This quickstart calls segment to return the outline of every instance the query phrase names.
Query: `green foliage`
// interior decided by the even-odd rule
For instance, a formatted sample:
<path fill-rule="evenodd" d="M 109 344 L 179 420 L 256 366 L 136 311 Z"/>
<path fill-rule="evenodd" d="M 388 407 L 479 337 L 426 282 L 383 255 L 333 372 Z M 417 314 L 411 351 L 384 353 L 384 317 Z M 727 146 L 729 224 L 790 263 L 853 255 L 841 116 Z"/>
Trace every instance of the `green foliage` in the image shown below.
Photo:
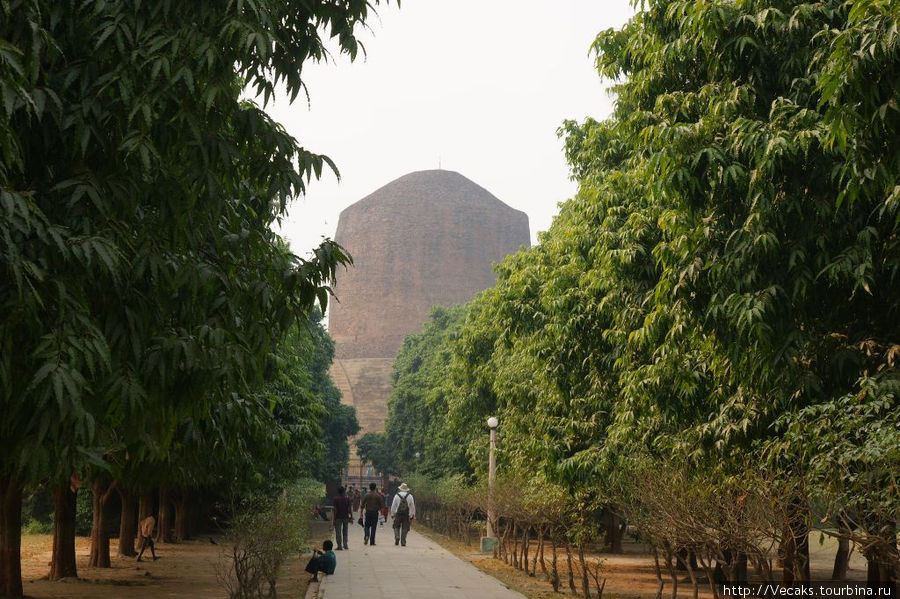
<path fill-rule="evenodd" d="M 22 533 L 30 535 L 41 535 L 52 534 L 54 529 L 53 523 L 30 518 L 25 520 L 22 527 Z"/>
<path fill-rule="evenodd" d="M 75 530 L 77 535 L 84 536 L 90 535 L 92 525 L 93 511 L 91 492 L 87 489 L 80 489 L 76 496 L 76 507 Z"/>
<path fill-rule="evenodd" d="M 305 322 L 292 329 L 276 350 L 264 384 L 248 395 L 231 394 L 212 404 L 206 412 L 181 422 L 176 433 L 157 466 L 164 469 L 153 477 L 174 487 L 205 488 L 213 493 L 246 494 L 272 492 L 305 477 L 315 478 L 323 482 L 337 476 L 349 452 L 347 437 L 358 432 L 354 408 L 340 405 L 339 393 L 327 375 L 333 352 L 333 343 L 321 323 L 322 314 L 315 310 Z M 149 465 L 145 462 L 131 466 L 146 469 Z"/>
<path fill-rule="evenodd" d="M 53 531 L 53 504 L 49 495 L 42 489 L 23 497 L 22 509 L 23 532 L 30 534 L 46 534 Z"/>
<path fill-rule="evenodd" d="M 417 356 L 449 352 L 449 379 L 416 391 L 417 398 L 450 388 L 447 419 L 431 419 L 466 445 L 471 464 L 480 474 L 486 461 L 486 434 L 471 434 L 489 414 L 500 417 L 499 467 L 519 480 L 558 485 L 573 503 L 591 508 L 618 504 L 666 543 L 698 542 L 711 558 L 727 561 L 723 537 L 759 556 L 759 542 L 777 540 L 786 521 L 792 526 L 815 506 L 826 528 L 850 520 L 870 558 L 896 564 L 897 349 L 900 338 L 900 174 L 899 6 L 896 0 L 797 2 L 655 0 L 645 3 L 625 28 L 599 33 L 594 44 L 599 74 L 616 82 L 614 115 L 604 121 L 566 122 L 560 130 L 578 189 L 537 245 L 501 263 L 496 286 L 474 300 L 457 338 Z M 770 498 L 742 493 L 741 481 L 755 480 Z M 685 488 L 670 468 L 685 463 Z M 688 524 L 704 513 L 693 533 Z"/>
<path fill-rule="evenodd" d="M 137 487 L 154 483 L 189 485 L 210 484 L 226 472 L 251 485 L 265 478 L 277 451 L 291 450 L 293 475 L 301 471 L 294 457 L 312 451 L 323 476 L 336 465 L 323 465 L 317 441 L 325 423 L 329 447 L 340 453 L 343 433 L 354 428 L 352 414 L 336 407 L 335 391 L 327 389 L 318 355 L 297 350 L 296 340 L 278 347 L 318 306 L 324 311 L 336 269 L 352 261 L 342 247 L 327 239 L 307 259 L 294 254 L 272 229 L 295 198 L 333 162 L 304 148 L 257 105 L 241 98 L 248 88 L 268 102 L 279 85 L 293 98 L 304 91 L 303 64 L 327 58 L 325 39 L 334 38 L 339 52 L 355 57 L 360 47 L 354 33 L 379 1 L 241 2 L 137 2 L 14 0 L 0 3 L 0 310 L 0 346 L 16 350 L 0 352 L 0 437 L 0 478 L 17 486 L 64 482 L 74 470 Z M 20 581 L 4 579 L 0 594 L 21 595 Z M 273 369 L 284 360 L 292 365 L 284 379 L 274 384 Z M 333 420 L 322 421 L 332 406 Z"/>
<path fill-rule="evenodd" d="M 2 437 L 15 451 L 5 452 L 1 471 L 31 480 L 47 474 L 62 478 L 80 464 L 108 467 L 98 456 L 125 451 L 123 437 L 142 440 L 127 449 L 133 460 L 166 451 L 184 418 L 195 418 L 207 405 L 235 392 L 244 394 L 264 377 L 273 348 L 298 318 L 302 321 L 316 302 L 324 309 L 335 268 L 350 261 L 342 248 L 326 240 L 309 260 L 293 255 L 271 229 L 287 205 L 330 160 L 305 150 L 257 106 L 239 98 L 248 85 L 268 100 L 276 85 L 284 85 L 293 97 L 303 90 L 302 63 L 325 58 L 323 33 L 327 31 L 352 58 L 359 48 L 352 31 L 367 17 L 373 2 L 351 2 L 337 8 L 326 2 L 311 2 L 301 9 L 278 2 L 136 3 L 89 2 L 70 5 L 38 0 L 17 0 L 0 6 L 0 103 L 4 116 L 0 129 L 0 208 L 0 269 L 4 274 L 0 294 L 0 343 L 19 350 L 0 357 L 0 406 L 3 412 Z"/>
<path fill-rule="evenodd" d="M 465 448 L 448 430 L 444 422 L 452 391 L 443 385 L 450 360 L 447 344 L 458 335 L 466 314 L 463 306 L 446 307 L 434 306 L 421 334 L 407 336 L 396 357 L 392 374 L 393 388 L 388 403 L 388 416 L 385 433 L 386 441 L 373 439 L 373 453 L 390 472 L 406 473 L 416 470 L 424 472 L 459 472 L 467 470 L 463 452 Z M 415 453 L 420 453 L 420 461 L 416 460 Z"/>
<path fill-rule="evenodd" d="M 354 407 L 341 403 L 340 391 L 336 388 L 328 373 L 334 358 L 334 342 L 321 325 L 311 326 L 311 341 L 305 367 L 309 373 L 306 385 L 310 393 L 315 395 L 323 410 L 319 423 L 321 434 L 322 452 L 317 454 L 308 451 L 306 459 L 317 458 L 306 466 L 308 474 L 323 482 L 339 478 L 342 470 L 349 461 L 349 448 L 348 437 L 359 433 L 359 427 Z M 314 322 L 318 323 L 322 317 L 317 314 Z"/>
<path fill-rule="evenodd" d="M 856 392 L 808 407 L 786 420 L 787 431 L 782 442 L 773 445 L 771 450 L 777 456 L 798 459 L 814 502 L 823 512 L 822 520 L 852 529 L 854 538 L 864 546 L 884 541 L 900 503 L 900 382 L 895 371 L 861 380 Z"/>
<path fill-rule="evenodd" d="M 357 454 L 360 459 L 367 463 L 371 463 L 375 470 L 386 475 L 397 474 L 401 474 L 396 464 L 396 459 L 395 446 L 393 440 L 385 433 L 381 433 L 367 432 L 356 440 Z"/>

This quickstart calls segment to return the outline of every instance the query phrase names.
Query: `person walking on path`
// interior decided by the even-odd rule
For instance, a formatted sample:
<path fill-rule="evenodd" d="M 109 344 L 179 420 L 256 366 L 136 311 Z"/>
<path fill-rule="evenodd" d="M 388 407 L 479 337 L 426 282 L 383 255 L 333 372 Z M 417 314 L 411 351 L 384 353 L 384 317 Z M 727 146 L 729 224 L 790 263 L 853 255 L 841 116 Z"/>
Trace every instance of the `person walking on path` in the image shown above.
<path fill-rule="evenodd" d="M 415 506 L 414 499 L 406 483 L 402 483 L 394 497 L 391 507 L 390 513 L 393 519 L 393 527 L 395 539 L 395 545 L 406 545 L 407 534 L 410 528 L 410 524 L 415 516 Z"/>
<path fill-rule="evenodd" d="M 348 533 L 349 523 L 352 516 L 351 509 L 351 501 L 345 494 L 345 489 L 342 485 L 338 490 L 338 495 L 333 498 L 335 539 L 337 545 L 336 550 L 349 549 L 348 542 Z"/>
<path fill-rule="evenodd" d="M 141 539 L 141 548 L 136 561 L 142 561 L 142 556 L 145 550 L 149 547 L 154 561 L 159 560 L 155 553 L 154 543 L 152 537 L 156 522 L 154 516 L 149 515 L 141 521 L 139 525 L 139 531 Z"/>
<path fill-rule="evenodd" d="M 369 486 L 369 491 L 362 500 L 361 504 L 364 511 L 364 545 L 368 544 L 374 546 L 379 514 L 384 505 L 383 497 L 376 491 L 377 485 L 371 482 Z"/>
<path fill-rule="evenodd" d="M 361 493 L 359 489 L 354 489 L 350 496 L 352 500 L 353 513 L 361 516 L 360 512 L 361 502 Z"/>
<path fill-rule="evenodd" d="M 387 520 L 389 512 L 389 508 L 387 500 L 387 496 L 383 487 L 382 487 L 379 493 L 380 493 L 383 502 L 383 506 L 381 510 L 381 518 L 379 524 L 383 525 Z"/>

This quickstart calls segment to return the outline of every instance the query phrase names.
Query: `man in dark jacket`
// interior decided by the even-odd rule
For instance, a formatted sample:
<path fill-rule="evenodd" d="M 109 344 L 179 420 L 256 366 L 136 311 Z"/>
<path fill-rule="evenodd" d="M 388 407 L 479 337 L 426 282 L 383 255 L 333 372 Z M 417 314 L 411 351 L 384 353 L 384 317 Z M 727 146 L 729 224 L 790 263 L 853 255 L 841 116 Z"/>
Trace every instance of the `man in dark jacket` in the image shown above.
<path fill-rule="evenodd" d="M 349 523 L 352 515 L 351 508 L 351 501 L 345 494 L 345 489 L 342 485 L 338 490 L 338 495 L 333 498 L 335 539 L 337 545 L 336 550 L 349 549 L 348 542 L 348 533 Z"/>
<path fill-rule="evenodd" d="M 369 487 L 369 491 L 362 500 L 361 504 L 364 511 L 364 544 L 375 545 L 375 538 L 380 510 L 384 507 L 384 501 L 382 495 L 376 491 L 376 483 L 370 483 Z"/>

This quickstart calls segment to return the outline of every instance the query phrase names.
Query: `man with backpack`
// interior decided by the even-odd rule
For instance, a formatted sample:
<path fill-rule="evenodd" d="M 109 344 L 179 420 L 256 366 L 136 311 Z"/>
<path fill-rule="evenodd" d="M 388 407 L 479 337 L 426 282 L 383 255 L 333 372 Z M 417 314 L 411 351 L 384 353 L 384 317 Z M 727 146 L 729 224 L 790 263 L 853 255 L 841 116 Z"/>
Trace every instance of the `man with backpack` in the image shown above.
<path fill-rule="evenodd" d="M 406 539 L 410 526 L 410 522 L 415 518 L 415 506 L 414 499 L 406 483 L 402 483 L 394 497 L 391 507 L 390 513 L 393 520 L 393 527 L 395 539 L 395 545 L 399 545 L 406 546 Z"/>

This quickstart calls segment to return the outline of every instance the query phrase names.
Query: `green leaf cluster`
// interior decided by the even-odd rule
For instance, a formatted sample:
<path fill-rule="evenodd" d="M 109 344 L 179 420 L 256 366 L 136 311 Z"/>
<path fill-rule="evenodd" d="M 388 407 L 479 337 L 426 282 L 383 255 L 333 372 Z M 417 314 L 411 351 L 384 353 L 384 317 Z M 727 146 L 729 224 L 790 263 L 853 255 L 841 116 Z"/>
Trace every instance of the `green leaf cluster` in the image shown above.
<path fill-rule="evenodd" d="M 692 537 L 721 562 L 745 539 L 779 538 L 784 526 L 819 526 L 831 534 L 852 535 L 873 563 L 897 565 L 896 516 L 900 501 L 896 479 L 897 349 L 900 338 L 900 172 L 899 3 L 890 0 L 809 2 L 651 0 L 622 29 L 600 32 L 593 46 L 600 75 L 614 83 L 615 110 L 606 121 L 565 122 L 560 129 L 572 174 L 580 186 L 537 245 L 499 264 L 497 285 L 472 301 L 457 339 L 448 341 L 450 398 L 445 427 L 459 434 L 494 414 L 500 418 L 500 466 L 529 481 L 545 477 L 571 495 L 632 510 L 649 530 L 654 512 L 679 542 Z M 486 461 L 486 429 L 464 436 L 473 465 L 481 472 Z M 680 480 L 717 488 L 731 505 L 674 485 Z M 702 512 L 703 535 L 687 527 Z"/>
<path fill-rule="evenodd" d="M 294 98 L 304 89 L 303 65 L 329 57 L 324 45 L 333 37 L 339 52 L 355 57 L 360 47 L 354 33 L 379 2 L 318 0 L 296 3 L 256 0 L 180 2 L 12 0 L 0 3 L 0 405 L 0 487 L 11 492 L 34 483 L 62 484 L 73 471 L 124 481 L 200 481 L 228 470 L 250 479 L 266 477 L 272 462 L 239 471 L 234 465 L 252 463 L 259 451 L 305 451 L 312 456 L 302 468 L 293 463 L 289 470 L 326 476 L 336 471 L 336 462 L 327 463 L 320 443 L 324 437 L 334 461 L 347 453 L 341 435 L 354 428 L 353 414 L 338 406 L 336 390 L 327 387 L 324 333 L 307 319 L 317 305 L 324 311 L 337 268 L 352 262 L 342 247 L 327 239 L 308 257 L 296 256 L 273 230 L 292 200 L 332 161 L 305 148 L 242 93 L 252 89 L 268 103 L 278 87 Z M 14 580 L 0 594 L 21 594 Z M 207 467 L 218 459 L 223 469 Z"/>

